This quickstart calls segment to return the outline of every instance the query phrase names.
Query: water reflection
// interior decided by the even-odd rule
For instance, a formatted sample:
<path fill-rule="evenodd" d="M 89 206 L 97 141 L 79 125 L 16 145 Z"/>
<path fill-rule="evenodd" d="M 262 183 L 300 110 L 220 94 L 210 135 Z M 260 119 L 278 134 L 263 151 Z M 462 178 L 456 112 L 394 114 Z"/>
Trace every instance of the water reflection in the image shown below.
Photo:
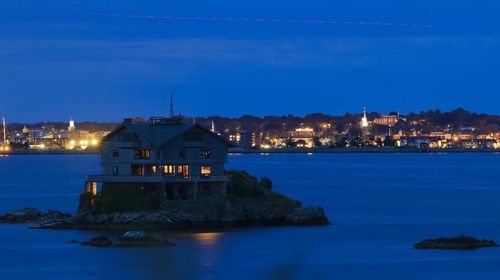
<path fill-rule="evenodd" d="M 215 245 L 220 238 L 225 234 L 221 232 L 197 232 L 199 233 L 194 233 L 184 234 L 186 237 L 191 238 L 198 242 L 200 245 L 205 246 L 210 246 Z"/>

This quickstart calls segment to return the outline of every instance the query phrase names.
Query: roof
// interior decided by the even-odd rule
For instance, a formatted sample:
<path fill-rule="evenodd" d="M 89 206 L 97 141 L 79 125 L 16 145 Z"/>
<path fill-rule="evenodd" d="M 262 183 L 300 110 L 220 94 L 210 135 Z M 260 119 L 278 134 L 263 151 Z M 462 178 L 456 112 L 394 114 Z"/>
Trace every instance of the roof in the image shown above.
<path fill-rule="evenodd" d="M 142 123 L 123 123 L 103 138 L 103 143 L 109 139 L 114 135 L 124 129 L 129 129 L 139 135 L 140 138 L 147 141 L 155 147 L 159 147 L 163 145 L 177 137 L 181 135 L 192 128 L 198 128 L 207 133 L 215 137 L 219 140 L 224 142 L 227 146 L 233 146 L 230 142 L 202 126 L 195 124 L 152 124 L 148 122 Z"/>

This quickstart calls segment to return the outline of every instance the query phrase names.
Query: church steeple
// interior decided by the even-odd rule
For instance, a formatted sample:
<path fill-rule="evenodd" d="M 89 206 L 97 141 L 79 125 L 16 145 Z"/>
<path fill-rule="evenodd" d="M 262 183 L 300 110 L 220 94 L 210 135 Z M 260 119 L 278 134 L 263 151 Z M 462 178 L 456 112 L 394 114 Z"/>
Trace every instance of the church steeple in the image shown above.
<path fill-rule="evenodd" d="M 361 124 L 362 128 L 367 128 L 369 124 L 368 121 L 366 111 L 366 107 L 364 107 L 364 113 Z"/>
<path fill-rule="evenodd" d="M 76 128 L 75 125 L 73 118 L 70 118 L 68 129 L 69 132 L 74 131 L 75 131 Z"/>

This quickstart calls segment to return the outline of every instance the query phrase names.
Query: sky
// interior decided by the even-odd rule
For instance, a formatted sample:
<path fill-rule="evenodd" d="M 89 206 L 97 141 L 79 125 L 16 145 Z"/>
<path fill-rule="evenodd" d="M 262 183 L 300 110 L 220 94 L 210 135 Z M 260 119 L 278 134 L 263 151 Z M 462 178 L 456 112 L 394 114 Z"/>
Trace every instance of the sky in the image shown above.
<path fill-rule="evenodd" d="M 439 108 L 446 111 L 461 107 L 472 111 L 498 114 L 500 101 L 500 30 L 500 1 L 372 0 L 279 1 L 263 0 L 241 1 L 218 0 L 204 1 L 182 0 L 156 1 L 77 1 L 61 0 L 43 1 L 1 0 L 0 5 L 0 113 L 11 122 L 65 121 L 72 117 L 77 121 L 118 121 L 125 117 L 168 115 L 169 105 L 168 88 L 175 87 L 175 113 L 191 116 L 289 115 L 303 115 L 315 112 L 337 115 L 347 112 L 361 112 L 363 108 L 380 113 L 395 111 L 403 113 Z"/>

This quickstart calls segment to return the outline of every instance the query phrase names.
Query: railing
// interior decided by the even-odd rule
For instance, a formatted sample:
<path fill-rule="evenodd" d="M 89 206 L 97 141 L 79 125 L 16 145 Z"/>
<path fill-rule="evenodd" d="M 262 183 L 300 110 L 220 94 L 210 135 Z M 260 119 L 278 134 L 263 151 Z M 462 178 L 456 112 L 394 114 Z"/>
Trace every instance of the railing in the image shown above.
<path fill-rule="evenodd" d="M 175 176 L 116 176 L 94 175 L 90 175 L 86 177 L 87 181 L 102 182 L 123 182 L 150 183 L 173 182 L 195 182 L 199 181 L 208 182 L 212 181 L 213 182 L 219 181 L 223 182 L 228 180 L 228 176 L 190 176 L 187 178 Z"/>

